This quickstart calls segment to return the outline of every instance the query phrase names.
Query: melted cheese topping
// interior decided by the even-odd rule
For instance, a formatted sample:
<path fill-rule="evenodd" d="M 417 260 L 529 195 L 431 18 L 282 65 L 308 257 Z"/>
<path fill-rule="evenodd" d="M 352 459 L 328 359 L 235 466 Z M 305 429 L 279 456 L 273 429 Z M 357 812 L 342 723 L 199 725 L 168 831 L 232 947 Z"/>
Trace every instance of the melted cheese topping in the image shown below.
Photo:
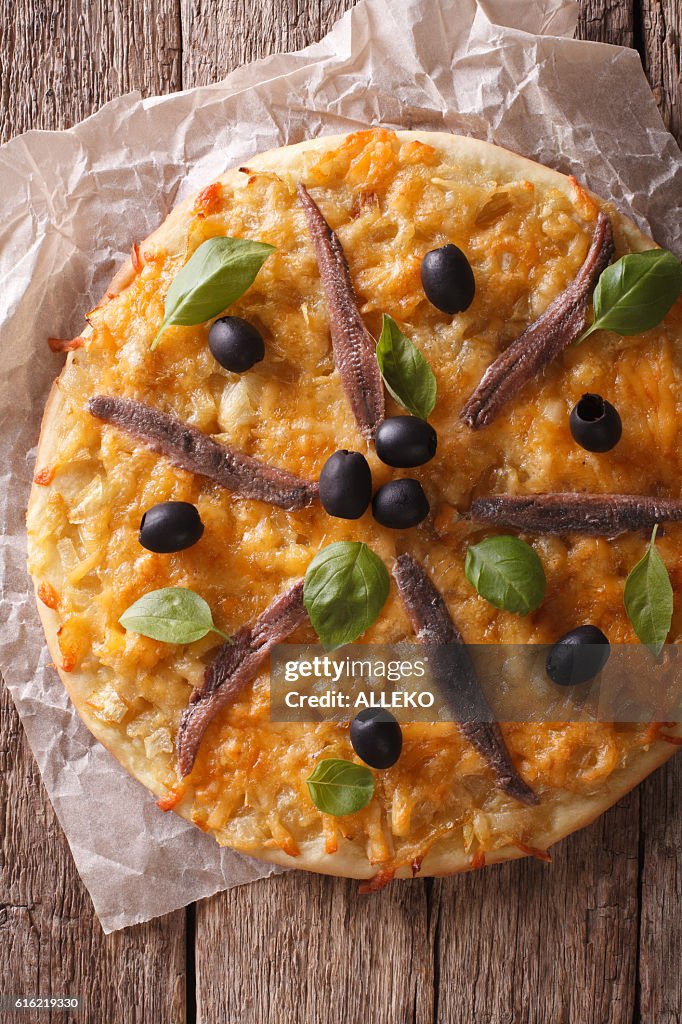
<path fill-rule="evenodd" d="M 364 845 L 371 864 L 417 864 L 434 842 L 443 839 L 475 852 L 514 843 L 537 845 L 555 810 L 570 794 L 591 794 L 653 738 L 638 727 L 576 724 L 516 724 L 503 729 L 518 769 L 542 797 L 537 808 L 522 808 L 493 787 L 491 774 L 454 724 L 405 726 L 403 754 L 394 768 L 376 774 L 376 795 L 367 809 L 345 819 L 326 818 L 311 803 L 304 781 L 322 757 L 355 759 L 345 727 L 332 724 L 279 725 L 269 722 L 268 677 L 264 672 L 209 727 L 187 787 L 177 788 L 173 742 L 181 713 L 216 649 L 214 635 L 182 648 L 123 631 L 118 616 L 143 593 L 164 586 L 190 586 L 208 600 L 219 628 L 228 633 L 251 620 L 332 540 L 365 540 L 389 565 L 397 552 L 408 549 L 426 565 L 468 642 L 549 643 L 577 624 L 594 622 L 615 642 L 636 641 L 623 609 L 623 581 L 645 549 L 645 538 L 530 537 L 544 564 L 548 583 L 544 605 L 526 619 L 498 611 L 478 596 L 464 577 L 465 545 L 495 531 L 478 528 L 460 517 L 476 494 L 585 490 L 678 495 L 682 463 L 679 304 L 662 325 L 634 338 L 599 332 L 558 359 L 488 427 L 474 434 L 458 421 L 459 410 L 494 357 L 569 284 L 586 256 L 598 207 L 576 184 L 574 195 L 451 159 L 433 147 L 379 130 L 350 135 L 340 147 L 303 157 L 299 175 L 249 172 L 206 188 L 183 217 L 181 242 L 172 250 L 157 243 L 135 249 L 135 279 L 126 290 L 94 311 L 85 347 L 73 353 L 58 386 L 66 406 L 29 522 L 30 569 L 42 600 L 59 614 L 62 669 L 79 673 L 79 695 L 91 725 L 101 722 L 114 752 L 133 770 L 141 765 L 159 793 L 185 795 L 195 822 L 222 842 L 244 850 L 275 845 L 295 857 L 301 843 L 322 835 L 331 858 L 341 835 Z M 339 447 L 367 452 L 376 486 L 400 474 L 378 461 L 357 430 L 334 366 L 325 298 L 294 186 L 303 179 L 344 246 L 367 326 L 378 337 L 382 312 L 391 314 L 429 360 L 438 380 L 438 401 L 431 420 L 440 438 L 437 455 L 428 465 L 405 472 L 421 479 L 433 511 L 422 527 L 403 533 L 382 529 L 368 513 L 356 523 L 329 518 L 319 506 L 291 513 L 237 497 L 172 466 L 121 431 L 100 424 L 84 411 L 88 397 L 99 392 L 131 396 L 177 414 L 208 434 L 307 478 L 317 478 L 326 459 Z M 252 321 L 265 335 L 266 358 L 241 377 L 220 369 L 207 347 L 208 325 L 169 328 L 156 351 L 150 351 L 170 282 L 198 245 L 211 236 L 224 234 L 263 240 L 277 247 L 252 287 L 229 311 Z M 427 303 L 420 282 L 420 263 L 426 251 L 450 241 L 466 251 L 476 277 L 476 296 L 468 311 L 450 318 Z M 195 502 L 206 527 L 202 541 L 184 552 L 163 556 L 142 549 L 137 538 L 141 516 L 152 504 L 169 499 Z M 606 395 L 624 414 L 623 441 L 607 456 L 588 453 L 571 441 L 568 413 L 585 390 Z M 411 634 L 394 587 L 383 613 L 363 640 L 386 643 Z M 668 527 L 658 545 L 676 583 L 682 571 L 681 527 Z M 670 640 L 679 640 L 682 621 L 677 612 Z M 293 637 L 298 643 L 315 639 L 309 627 Z M 618 256 L 627 250 L 616 220 Z M 389 398 L 386 414 L 399 412 Z"/>

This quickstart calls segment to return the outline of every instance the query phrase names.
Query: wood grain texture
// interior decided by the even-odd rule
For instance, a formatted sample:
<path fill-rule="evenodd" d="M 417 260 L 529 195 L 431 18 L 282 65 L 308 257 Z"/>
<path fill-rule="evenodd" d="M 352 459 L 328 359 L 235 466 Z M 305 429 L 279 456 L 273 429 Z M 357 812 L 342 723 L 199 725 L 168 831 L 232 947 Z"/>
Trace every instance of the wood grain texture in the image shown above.
<path fill-rule="evenodd" d="M 236 67 L 273 53 L 298 49 L 320 39 L 344 12 L 355 4 L 356 0 L 268 0 L 255 3 L 251 0 L 181 0 L 183 45 L 183 81 L 185 87 L 208 84 L 219 80 Z"/>
<path fill-rule="evenodd" d="M 124 1024 L 182 1024 L 185 1019 L 185 946 L 184 915 L 181 911 L 139 927 L 105 937 L 95 917 L 90 899 L 76 872 L 66 840 L 43 789 L 38 771 L 5 688 L 0 693 L 0 864 L 0 993 L 32 996 L 73 995 L 82 999 L 82 1007 L 75 1014 L 16 1012 L 0 1015 L 4 1024 L 44 1024 L 48 1021 Z"/>
<path fill-rule="evenodd" d="M 634 1006 L 637 952 L 638 796 L 634 792 L 591 826 L 553 848 L 551 865 L 528 859 L 437 883 L 437 910 L 440 923 L 437 947 L 440 979 L 439 1020 L 457 1022 L 520 1022 L 524 1024 L 630 1022 Z"/>
<path fill-rule="evenodd" d="M 647 779 L 640 788 L 641 814 L 641 885 L 639 1004 L 640 1024 L 678 1024 L 682 1017 L 682 995 L 680 991 L 680 965 L 682 961 L 682 864 L 680 858 L 682 831 L 680 823 L 680 793 L 682 789 L 682 758 L 678 755 L 666 768 Z"/>
<path fill-rule="evenodd" d="M 39 775 L 8 694 L 3 688 L 0 707 L 0 811 L 2 823 L 0 878 L 0 992 L 33 995 L 78 995 L 84 1004 L 76 1014 L 20 1012 L 1 1017 L 10 1024 L 28 1024 L 72 1020 L 84 1024 L 149 1024 L 184 1024 L 186 962 L 185 913 L 181 911 L 137 928 L 105 937 L 95 917 L 91 901 L 75 869 L 68 846 L 40 782 Z M 137 87 L 147 94 L 180 89 L 180 12 L 175 0 L 156 0 L 152 3 L 63 0 L 2 0 L 0 42 L 0 134 L 3 139 L 31 128 L 65 128 L 86 116 L 113 97 Z"/>
<path fill-rule="evenodd" d="M 298 872 L 230 891 L 196 906 L 197 1020 L 204 1024 L 220 1021 L 259 1024 L 264 1022 L 297 1024 L 345 1024 L 366 1021 L 376 1024 L 429 1024 L 434 1018 L 434 959 L 429 900 L 425 884 L 394 885 L 372 896 L 361 896 L 356 882 L 319 876 L 304 876 Z"/>
<path fill-rule="evenodd" d="M 678 0 L 645 0 L 640 9 L 641 50 L 645 70 L 665 123 L 682 147 L 682 3 Z"/>
<path fill-rule="evenodd" d="M 682 5 L 679 0 L 581 0 L 577 34 L 581 38 L 634 47 L 639 50 L 644 68 L 665 124 L 682 147 Z"/>
<path fill-rule="evenodd" d="M 682 1019 L 679 965 L 682 949 L 679 791 L 682 784 L 682 758 L 668 765 L 591 827 L 556 848 L 552 865 L 523 861 L 456 878 L 393 885 L 373 896 L 360 896 L 353 882 L 295 874 L 236 889 L 149 924 L 104 939 L 44 791 L 12 705 L 5 693 L 0 703 L 0 992 L 80 993 L 87 1005 L 76 1016 L 20 1014 L 8 1024 L 71 1020 L 84 1024 L 192 1024 L 265 1024 L 404 1024 L 672 1024 Z M 321 37 L 352 0 L 47 0 L 0 0 L 0 139 L 34 127 L 65 128 L 116 95 L 137 87 L 146 95 L 216 81 L 238 65 L 273 52 L 300 47 Z M 637 46 L 666 122 L 681 139 L 680 0 L 581 0 L 580 37 Z"/>
<path fill-rule="evenodd" d="M 0 141 L 32 128 L 52 129 L 68 127 L 92 113 L 108 100 L 137 88 L 145 95 L 181 89 L 180 32 L 180 0 L 115 1 L 105 0 L 0 0 Z"/>
<path fill-rule="evenodd" d="M 635 0 L 581 0 L 579 14 L 577 34 L 579 38 L 631 47 L 635 46 Z"/>

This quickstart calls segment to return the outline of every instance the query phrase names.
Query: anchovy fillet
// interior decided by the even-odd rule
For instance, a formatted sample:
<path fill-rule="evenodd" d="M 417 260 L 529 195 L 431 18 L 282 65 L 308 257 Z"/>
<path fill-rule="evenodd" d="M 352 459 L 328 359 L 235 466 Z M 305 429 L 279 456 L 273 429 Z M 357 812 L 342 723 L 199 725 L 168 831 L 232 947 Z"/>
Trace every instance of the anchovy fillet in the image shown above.
<path fill-rule="evenodd" d="M 540 534 L 562 534 L 577 532 L 594 535 L 614 536 L 623 532 L 651 528 L 658 523 L 682 521 L 682 500 L 657 498 L 652 496 L 614 494 L 540 493 L 541 494 L 488 496 L 475 499 L 471 505 L 469 516 L 473 521 Z"/>
<path fill-rule="evenodd" d="M 517 339 L 489 366 L 477 387 L 461 410 L 460 419 L 474 430 L 491 422 L 506 403 L 516 396 L 520 389 L 581 335 L 584 329 L 589 302 L 599 277 L 610 261 L 614 253 L 613 229 L 608 216 L 599 212 L 592 241 L 586 258 L 575 279 L 535 322 L 525 329 Z"/>
<path fill-rule="evenodd" d="M 435 649 L 428 657 L 435 678 L 455 715 L 462 733 L 478 752 L 492 770 L 497 787 L 520 802 L 530 805 L 538 803 L 538 797 L 519 775 L 512 762 L 499 726 L 493 719 L 493 714 L 481 689 L 466 646 L 451 617 L 443 598 L 420 563 L 408 554 L 403 554 L 396 560 L 393 575 L 408 616 L 420 642 Z"/>
<path fill-rule="evenodd" d="M 230 447 L 218 443 L 192 426 L 171 415 L 138 401 L 110 396 L 99 395 L 89 399 L 88 410 L 93 416 L 124 430 L 168 458 L 177 466 L 192 473 L 209 478 L 227 489 L 245 497 L 270 503 L 290 511 L 297 510 L 310 505 L 318 496 L 318 484 L 306 481 L 286 471 L 258 460 Z"/>
<path fill-rule="evenodd" d="M 352 410 L 362 434 L 371 440 L 384 416 L 384 392 L 376 355 L 376 344 L 362 320 L 348 266 L 341 244 L 304 186 L 299 184 L 298 195 L 306 217 L 309 233 L 312 241 L 329 310 L 331 339 L 336 363 Z"/>
<path fill-rule="evenodd" d="M 208 726 L 222 708 L 233 702 L 245 685 L 255 677 L 274 646 L 282 642 L 305 622 L 307 614 L 303 602 L 303 579 L 299 581 L 273 601 L 252 625 L 242 627 L 231 640 L 224 644 L 214 661 L 207 667 L 202 685 L 193 692 L 189 705 L 182 714 L 176 744 L 179 772 L 184 777 L 190 773 L 194 765 L 200 743 Z"/>

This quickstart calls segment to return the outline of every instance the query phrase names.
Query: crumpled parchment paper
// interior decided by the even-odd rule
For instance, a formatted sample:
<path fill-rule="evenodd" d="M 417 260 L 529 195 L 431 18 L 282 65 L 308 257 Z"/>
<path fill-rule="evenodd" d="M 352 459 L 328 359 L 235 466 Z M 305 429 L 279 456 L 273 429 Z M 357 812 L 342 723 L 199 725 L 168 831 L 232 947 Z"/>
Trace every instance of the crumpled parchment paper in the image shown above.
<path fill-rule="evenodd" d="M 682 249 L 682 155 L 662 123 L 635 51 L 573 40 L 578 6 L 565 0 L 366 0 L 344 16 L 324 40 L 296 54 L 274 56 L 235 71 L 220 84 L 142 101 L 136 93 L 117 99 L 68 132 L 30 132 L 0 148 L 0 433 L 5 447 L 0 473 L 0 586 L 0 669 L 16 703 L 45 784 L 105 932 L 157 916 L 222 889 L 271 874 L 272 868 L 217 846 L 212 839 L 171 814 L 163 814 L 143 787 L 132 780 L 82 726 L 49 662 L 25 567 L 24 515 L 44 399 L 63 359 L 47 350 L 46 336 L 74 337 L 132 244 L 156 227 L 177 200 L 257 152 L 313 136 L 352 130 L 372 123 L 473 134 L 570 173 L 616 203 L 660 243 L 678 252 Z"/>

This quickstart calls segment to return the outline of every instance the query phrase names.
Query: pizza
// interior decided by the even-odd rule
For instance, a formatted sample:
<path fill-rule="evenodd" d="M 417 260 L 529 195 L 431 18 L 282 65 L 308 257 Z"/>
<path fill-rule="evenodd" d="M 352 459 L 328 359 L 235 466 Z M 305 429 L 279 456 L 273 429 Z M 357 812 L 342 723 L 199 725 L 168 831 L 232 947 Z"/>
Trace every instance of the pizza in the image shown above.
<path fill-rule="evenodd" d="M 486 722 L 464 644 L 552 644 L 581 627 L 616 645 L 639 642 L 623 600 L 626 578 L 646 553 L 652 525 L 665 524 L 654 544 L 674 585 L 682 572 L 679 480 L 682 469 L 682 308 L 679 302 L 638 334 L 605 328 L 588 331 L 595 289 L 605 269 L 628 254 L 660 252 L 626 217 L 571 178 L 491 144 L 455 135 L 375 129 L 285 147 L 256 157 L 177 206 L 152 236 L 138 241 L 77 338 L 50 343 L 69 354 L 46 404 L 28 513 L 29 569 L 52 658 L 77 711 L 90 731 L 157 799 L 225 845 L 280 864 L 366 880 L 371 889 L 394 877 L 450 873 L 529 854 L 547 859 L 550 845 L 595 818 L 674 752 L 681 736 L 674 723 Z M 371 552 L 381 607 L 362 624 L 361 643 L 392 644 L 406 639 L 461 650 L 460 679 L 442 684 L 467 687 L 475 712 L 461 721 L 403 724 L 386 767 L 367 767 L 347 722 L 275 722 L 270 719 L 268 655 L 274 642 L 316 643 L 325 611 L 324 579 L 312 601 L 311 565 L 325 552 Z M 466 566 L 484 541 L 501 537 L 541 565 L 544 582 L 539 599 L 515 610 L 486 598 L 482 567 Z M 211 610 L 215 629 L 164 641 L 125 626 L 127 611 L 148 594 L 196 594 Z M 323 761 L 363 766 L 369 799 L 341 814 L 316 805 L 309 780 Z M 421 399 L 404 397 L 390 383 L 391 342 L 404 346 L 423 385 Z M 236 250 L 243 280 L 203 305 L 187 298 L 192 278 L 218 281 Z M 682 637 L 682 616 L 672 611 L 668 640 Z M 383 370 L 376 355 L 378 339 L 388 344 Z M 427 417 L 410 407 L 427 395 Z"/>

